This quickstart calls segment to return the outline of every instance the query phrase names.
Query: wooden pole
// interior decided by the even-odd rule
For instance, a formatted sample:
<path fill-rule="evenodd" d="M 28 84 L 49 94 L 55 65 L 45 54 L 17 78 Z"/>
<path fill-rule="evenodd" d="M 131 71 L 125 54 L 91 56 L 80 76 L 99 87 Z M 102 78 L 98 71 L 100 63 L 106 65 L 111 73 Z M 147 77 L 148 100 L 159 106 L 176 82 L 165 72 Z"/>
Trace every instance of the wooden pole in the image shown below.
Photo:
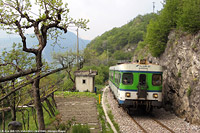
<path fill-rule="evenodd" d="M 79 41 L 78 28 L 77 29 L 77 69 L 80 69 L 78 68 L 79 66 L 78 67 L 79 62 Z"/>
<path fill-rule="evenodd" d="M 99 94 L 99 105 L 101 102 L 101 94 Z"/>

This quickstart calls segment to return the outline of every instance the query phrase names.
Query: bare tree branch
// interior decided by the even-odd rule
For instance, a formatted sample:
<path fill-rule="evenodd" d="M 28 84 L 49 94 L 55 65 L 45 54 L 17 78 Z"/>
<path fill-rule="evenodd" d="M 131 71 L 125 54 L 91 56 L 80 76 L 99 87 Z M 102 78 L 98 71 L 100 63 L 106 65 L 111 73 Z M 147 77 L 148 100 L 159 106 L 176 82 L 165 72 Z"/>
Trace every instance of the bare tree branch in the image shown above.
<path fill-rule="evenodd" d="M 0 77 L 0 83 L 3 82 L 18 78 L 24 76 L 34 73 L 38 71 L 38 69 L 34 68 L 32 69 L 30 69 L 25 71 L 19 72 L 15 74 L 6 76 L 7 77 Z"/>
<path fill-rule="evenodd" d="M 59 68 L 55 70 L 52 70 L 52 71 L 45 74 L 41 76 L 37 76 L 37 77 L 31 80 L 30 80 L 27 82 L 21 85 L 20 85 L 10 92 L 8 93 L 4 96 L 0 98 L 0 102 L 5 99 L 9 96 L 16 91 L 20 90 L 21 88 L 26 86 L 32 83 L 34 80 L 43 78 L 47 76 L 60 71 L 68 68 L 68 65 L 67 67 Z"/>

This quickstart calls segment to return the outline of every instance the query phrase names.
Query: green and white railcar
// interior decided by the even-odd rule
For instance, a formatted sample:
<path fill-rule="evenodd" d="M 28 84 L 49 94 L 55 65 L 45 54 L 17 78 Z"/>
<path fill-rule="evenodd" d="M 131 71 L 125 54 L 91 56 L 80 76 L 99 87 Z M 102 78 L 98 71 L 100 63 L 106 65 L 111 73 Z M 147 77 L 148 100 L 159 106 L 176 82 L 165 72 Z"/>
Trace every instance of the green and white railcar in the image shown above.
<path fill-rule="evenodd" d="M 148 110 L 152 107 L 161 107 L 162 99 L 162 75 L 163 71 L 161 66 L 154 64 L 150 64 L 143 60 L 144 61 L 142 61 L 138 63 L 128 63 L 116 65 L 109 68 L 109 85 L 114 95 L 118 101 L 119 105 L 127 107 L 132 107 L 137 108 L 139 104 L 140 105 L 146 105 L 146 109 Z"/>

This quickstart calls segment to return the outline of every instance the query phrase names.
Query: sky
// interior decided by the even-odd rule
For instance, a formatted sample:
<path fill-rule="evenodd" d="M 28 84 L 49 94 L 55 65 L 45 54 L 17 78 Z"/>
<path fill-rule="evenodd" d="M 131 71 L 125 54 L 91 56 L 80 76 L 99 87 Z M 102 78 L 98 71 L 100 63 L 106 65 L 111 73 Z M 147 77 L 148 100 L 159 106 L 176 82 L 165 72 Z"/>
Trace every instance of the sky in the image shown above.
<path fill-rule="evenodd" d="M 63 1 L 68 3 L 68 8 L 70 9 L 69 16 L 75 19 L 83 18 L 84 19 L 89 19 L 88 27 L 90 28 L 89 30 L 85 31 L 83 29 L 79 29 L 79 37 L 83 39 L 90 40 L 94 39 L 94 38 L 103 34 L 103 33 L 112 29 L 115 27 L 120 27 L 126 24 L 132 20 L 138 15 L 142 15 L 153 12 L 153 2 L 155 2 L 155 12 L 159 11 L 163 8 L 162 4 L 163 0 L 63 0 Z M 1 31 L 0 32 L 1 35 L 0 38 L 5 38 L 3 37 L 8 36 L 5 32 Z M 68 30 L 72 32 L 76 33 L 76 29 L 72 27 L 71 26 Z M 32 2 L 36 0 L 31 0 Z"/>
<path fill-rule="evenodd" d="M 68 8 L 70 9 L 69 16 L 76 19 L 80 18 L 89 19 L 88 27 L 91 28 L 87 31 L 85 31 L 80 29 L 79 31 L 79 35 L 81 38 L 91 40 L 107 31 L 111 30 L 115 27 L 120 27 L 134 19 L 137 15 L 142 15 L 153 12 L 153 2 L 155 2 L 155 12 L 159 11 L 163 8 L 162 4 L 163 0 L 66 0 L 68 4 Z M 69 30 L 74 32 L 75 29 L 69 28 Z"/>

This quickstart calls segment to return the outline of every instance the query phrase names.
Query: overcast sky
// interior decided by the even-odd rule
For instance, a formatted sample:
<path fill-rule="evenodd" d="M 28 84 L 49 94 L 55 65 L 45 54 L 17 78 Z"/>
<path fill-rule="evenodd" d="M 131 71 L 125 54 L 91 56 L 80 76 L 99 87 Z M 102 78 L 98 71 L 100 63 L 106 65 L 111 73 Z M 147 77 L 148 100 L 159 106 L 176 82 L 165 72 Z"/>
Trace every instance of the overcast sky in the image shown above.
<path fill-rule="evenodd" d="M 140 14 L 140 15 L 144 15 L 144 14 L 153 12 L 153 2 L 155 2 L 155 12 L 159 11 L 163 8 L 162 4 L 163 0 L 65 0 L 68 2 L 68 6 L 70 10 L 70 16 L 77 19 L 82 18 L 89 19 L 90 21 L 88 25 L 89 29 L 88 31 L 80 30 L 80 37 L 82 38 L 91 40 L 107 31 L 108 31 L 115 27 L 120 27 L 128 22 L 133 19 Z M 70 31 L 74 31 L 70 27 Z"/>

